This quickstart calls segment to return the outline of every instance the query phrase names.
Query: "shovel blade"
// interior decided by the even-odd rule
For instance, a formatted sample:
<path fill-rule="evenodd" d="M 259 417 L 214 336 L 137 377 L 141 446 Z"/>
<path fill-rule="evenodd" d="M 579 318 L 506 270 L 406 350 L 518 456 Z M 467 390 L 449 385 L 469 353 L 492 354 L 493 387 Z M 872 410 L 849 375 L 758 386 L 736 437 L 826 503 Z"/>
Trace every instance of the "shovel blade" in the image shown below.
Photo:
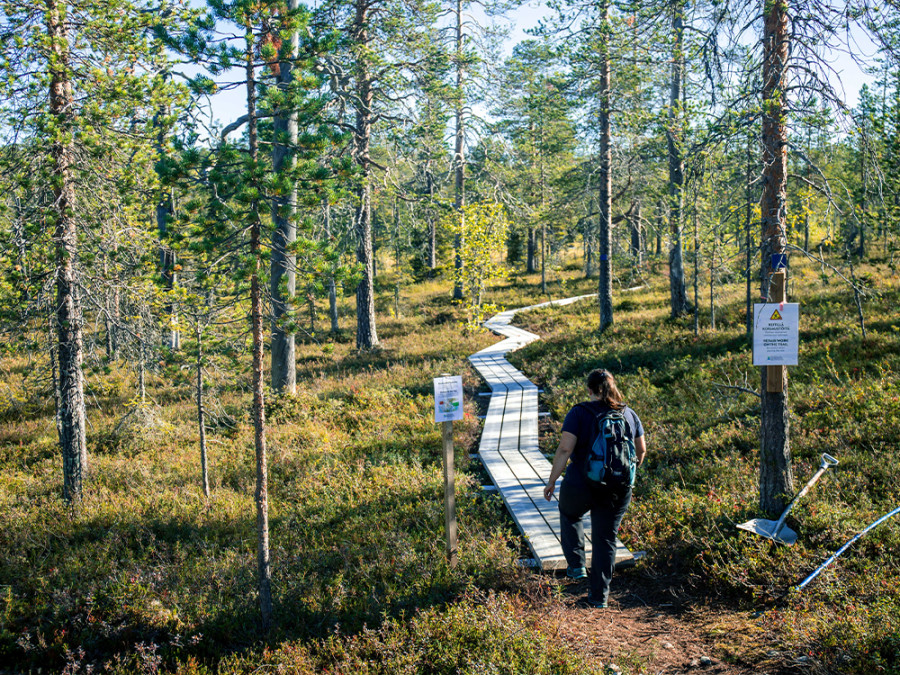
<path fill-rule="evenodd" d="M 742 529 L 786 545 L 791 545 L 795 543 L 798 537 L 797 533 L 785 525 L 782 526 L 779 532 L 775 536 L 775 527 L 778 521 L 757 518 L 738 525 L 738 529 Z"/>

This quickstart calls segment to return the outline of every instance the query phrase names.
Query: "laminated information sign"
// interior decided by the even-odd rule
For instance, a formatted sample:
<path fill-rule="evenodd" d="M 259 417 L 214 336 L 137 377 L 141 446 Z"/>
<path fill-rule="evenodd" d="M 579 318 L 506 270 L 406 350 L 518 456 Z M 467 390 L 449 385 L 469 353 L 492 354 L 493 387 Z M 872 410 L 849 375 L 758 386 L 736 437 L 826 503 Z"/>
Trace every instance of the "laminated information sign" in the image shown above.
<path fill-rule="evenodd" d="M 753 366 L 773 366 L 780 365 L 789 366 L 798 364 L 799 338 L 799 303 L 758 303 L 754 305 Z"/>
<path fill-rule="evenodd" d="M 442 376 L 434 379 L 435 407 L 435 422 L 446 422 L 463 420 L 463 389 L 461 376 Z"/>

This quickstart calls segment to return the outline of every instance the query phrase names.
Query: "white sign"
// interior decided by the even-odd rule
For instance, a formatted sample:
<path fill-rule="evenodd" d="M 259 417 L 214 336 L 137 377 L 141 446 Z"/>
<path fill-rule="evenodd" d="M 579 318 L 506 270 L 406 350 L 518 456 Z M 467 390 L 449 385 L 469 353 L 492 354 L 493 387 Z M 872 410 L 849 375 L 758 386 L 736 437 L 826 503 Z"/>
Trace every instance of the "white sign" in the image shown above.
<path fill-rule="evenodd" d="M 753 358 L 753 366 L 798 365 L 799 337 L 799 303 L 756 303 L 754 307 Z"/>
<path fill-rule="evenodd" d="M 446 376 L 434 378 L 435 408 L 435 423 L 463 420 L 463 388 L 461 376 Z"/>

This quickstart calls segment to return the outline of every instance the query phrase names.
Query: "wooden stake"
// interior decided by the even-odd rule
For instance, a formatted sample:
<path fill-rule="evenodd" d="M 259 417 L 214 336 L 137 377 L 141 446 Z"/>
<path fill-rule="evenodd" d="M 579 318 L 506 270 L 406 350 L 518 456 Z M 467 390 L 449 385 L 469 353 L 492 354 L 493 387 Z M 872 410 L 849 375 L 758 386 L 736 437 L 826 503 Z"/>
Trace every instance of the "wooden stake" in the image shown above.
<path fill-rule="evenodd" d="M 455 470 L 453 436 L 453 423 L 448 421 L 442 423 L 444 476 L 445 482 L 445 517 L 446 551 L 449 564 L 453 568 L 457 563 L 457 523 L 455 507 Z"/>
<path fill-rule="evenodd" d="M 773 273 L 770 283 L 769 302 L 774 303 L 780 303 L 787 302 L 786 287 L 786 275 L 785 270 L 781 269 Z M 786 366 L 780 365 L 767 366 L 766 388 L 767 392 L 775 393 L 784 391 L 786 375 Z"/>

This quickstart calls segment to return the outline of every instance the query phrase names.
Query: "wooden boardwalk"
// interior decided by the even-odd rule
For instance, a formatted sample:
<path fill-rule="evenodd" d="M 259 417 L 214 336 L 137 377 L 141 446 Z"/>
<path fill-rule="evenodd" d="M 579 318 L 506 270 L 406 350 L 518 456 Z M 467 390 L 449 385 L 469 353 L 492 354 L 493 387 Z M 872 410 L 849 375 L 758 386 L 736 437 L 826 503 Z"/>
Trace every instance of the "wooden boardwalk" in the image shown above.
<path fill-rule="evenodd" d="M 525 536 L 537 564 L 544 570 L 564 569 L 567 565 L 560 546 L 557 498 L 548 503 L 542 495 L 551 470 L 551 462 L 539 451 L 538 434 L 538 388 L 507 361 L 506 354 L 540 338 L 535 334 L 509 325 L 516 313 L 549 305 L 564 305 L 597 295 L 591 294 L 505 311 L 484 322 L 485 327 L 507 338 L 468 357 L 474 368 L 484 377 L 492 391 L 479 448 L 479 456 L 515 521 Z M 616 565 L 631 564 L 635 557 L 618 541 Z M 585 517 L 586 547 L 590 566 L 590 517 Z"/>

